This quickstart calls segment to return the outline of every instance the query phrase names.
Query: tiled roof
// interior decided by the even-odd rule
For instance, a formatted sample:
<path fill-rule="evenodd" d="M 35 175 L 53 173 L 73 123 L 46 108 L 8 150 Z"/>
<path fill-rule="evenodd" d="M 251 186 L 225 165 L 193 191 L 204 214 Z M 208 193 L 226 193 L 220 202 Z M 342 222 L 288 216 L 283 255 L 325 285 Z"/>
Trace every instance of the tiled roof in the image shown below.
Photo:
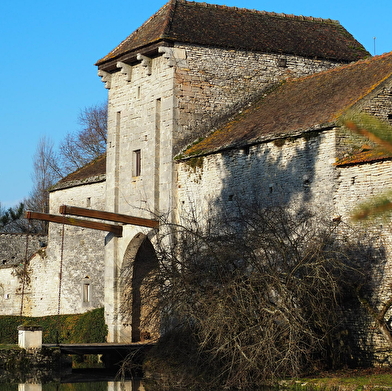
<path fill-rule="evenodd" d="M 58 190 L 64 188 L 72 187 L 84 184 L 99 182 L 105 180 L 106 174 L 106 155 L 105 153 L 100 156 L 87 164 L 83 167 L 61 179 L 58 183 L 51 188 L 50 191 Z"/>
<path fill-rule="evenodd" d="M 331 69 L 327 71 L 303 78 L 290 80 L 281 84 L 273 90 L 266 94 L 251 106 L 245 109 L 233 119 L 201 141 L 186 150 L 186 156 L 210 153 L 216 151 L 264 141 L 270 139 L 283 137 L 335 125 L 335 121 L 343 112 L 363 98 L 392 75 L 392 51 L 391 53 Z"/>
<path fill-rule="evenodd" d="M 106 56 L 98 61 L 96 65 L 102 65 L 108 61 L 120 59 L 124 55 L 161 41 L 170 42 L 178 42 L 228 48 L 298 55 L 306 57 L 329 59 L 346 62 L 355 61 L 370 54 L 335 20 L 281 14 L 231 7 L 179 0 L 171 0 L 119 45 Z"/>
<path fill-rule="evenodd" d="M 336 163 L 336 166 L 342 167 L 368 163 L 372 162 L 379 162 L 392 159 L 392 154 L 386 151 L 379 148 L 370 148 L 370 149 L 356 153 L 338 160 Z"/>

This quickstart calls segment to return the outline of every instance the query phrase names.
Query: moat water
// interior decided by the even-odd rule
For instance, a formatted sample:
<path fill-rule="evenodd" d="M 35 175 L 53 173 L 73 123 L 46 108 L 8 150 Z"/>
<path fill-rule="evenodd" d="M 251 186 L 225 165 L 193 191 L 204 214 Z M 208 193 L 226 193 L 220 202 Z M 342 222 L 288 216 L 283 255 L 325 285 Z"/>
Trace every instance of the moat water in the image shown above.
<path fill-rule="evenodd" d="M 104 369 L 79 369 L 77 370 L 72 370 L 72 373 L 60 374 L 53 379 L 47 378 L 43 380 L 35 380 L 31 378 L 25 382 L 21 382 L 19 373 L 16 373 L 14 378 L 9 374 L 5 377 L 0 375 L 0 391 L 146 391 L 141 379 L 119 379 L 118 374 L 113 371 L 107 371 Z"/>

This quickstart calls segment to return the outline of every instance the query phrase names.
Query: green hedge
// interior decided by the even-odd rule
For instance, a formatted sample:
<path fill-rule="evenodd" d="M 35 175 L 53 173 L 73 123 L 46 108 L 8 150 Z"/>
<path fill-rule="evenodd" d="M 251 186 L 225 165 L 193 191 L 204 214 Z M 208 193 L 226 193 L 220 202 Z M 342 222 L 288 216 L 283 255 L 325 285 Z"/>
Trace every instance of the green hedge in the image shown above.
<path fill-rule="evenodd" d="M 43 343 L 96 343 L 105 342 L 107 333 L 107 327 L 104 320 L 104 309 L 100 308 L 82 314 L 72 315 L 65 315 L 38 317 L 2 316 L 0 316 L 0 344 L 18 344 L 17 327 L 23 324 L 35 324 L 41 326 L 43 330 Z"/>

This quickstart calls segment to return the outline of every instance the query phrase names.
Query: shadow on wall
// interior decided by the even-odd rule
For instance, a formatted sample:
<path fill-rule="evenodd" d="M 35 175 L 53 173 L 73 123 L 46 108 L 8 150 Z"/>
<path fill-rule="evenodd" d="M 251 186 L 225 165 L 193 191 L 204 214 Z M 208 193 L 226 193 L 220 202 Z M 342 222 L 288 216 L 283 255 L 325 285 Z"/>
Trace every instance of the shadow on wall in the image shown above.
<path fill-rule="evenodd" d="M 223 154 L 223 167 L 227 174 L 223 181 L 222 190 L 219 198 L 212 202 L 214 209 L 220 213 L 224 212 L 237 202 L 257 202 L 261 207 L 281 206 L 295 206 L 297 210 L 309 205 L 312 200 L 312 186 L 316 177 L 316 164 L 322 147 L 323 139 L 322 135 L 306 139 L 300 138 L 292 140 L 278 140 L 274 143 L 262 144 L 228 152 Z M 325 182 L 326 192 L 331 183 Z"/>
<path fill-rule="evenodd" d="M 334 189 L 334 168 L 330 162 L 333 152 L 325 148 L 323 133 L 306 138 L 287 140 L 280 144 L 272 143 L 224 152 L 222 168 L 225 172 L 220 196 L 210 202 L 208 218 L 230 222 L 253 215 L 253 219 L 257 210 L 279 208 L 283 211 L 291 211 L 300 221 L 305 214 L 314 214 L 328 224 L 332 222 L 334 207 L 333 203 Z M 337 324 L 341 334 L 336 340 L 344 341 L 348 349 L 339 353 L 345 357 L 336 357 L 331 352 L 330 363 L 332 368 L 338 361 L 354 366 L 363 365 L 373 365 L 377 362 L 385 362 L 385 357 L 376 353 L 377 349 L 392 349 L 392 337 L 385 336 L 380 338 L 380 334 L 387 334 L 386 325 L 388 318 L 392 319 L 392 310 L 388 310 L 380 319 L 384 325 L 374 329 L 375 317 L 380 315 L 386 303 L 392 299 L 392 295 L 384 292 L 388 273 L 386 250 L 378 232 L 365 232 L 358 227 L 354 228 L 341 224 L 334 234 L 344 248 L 345 260 L 348 268 L 355 267 L 359 277 L 348 290 L 342 291 L 346 298 L 339 297 L 339 311 L 343 311 Z M 344 243 L 351 243 L 350 247 Z"/>

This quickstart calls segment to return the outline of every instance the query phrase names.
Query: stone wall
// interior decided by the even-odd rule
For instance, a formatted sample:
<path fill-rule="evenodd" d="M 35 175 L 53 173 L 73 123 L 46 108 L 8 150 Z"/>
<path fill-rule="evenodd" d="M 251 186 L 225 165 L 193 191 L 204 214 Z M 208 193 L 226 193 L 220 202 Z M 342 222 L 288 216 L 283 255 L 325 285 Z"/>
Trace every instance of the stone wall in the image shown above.
<path fill-rule="evenodd" d="M 374 281 L 373 292 L 375 310 L 380 310 L 385 303 L 392 298 L 392 294 L 390 282 L 392 277 L 392 247 L 390 217 L 376 219 L 369 222 L 360 222 L 355 224 L 350 218 L 356 206 L 388 191 L 392 190 L 392 159 L 381 161 L 368 162 L 364 161 L 354 164 L 336 167 L 336 190 L 333 196 L 337 215 L 342 216 L 342 220 L 353 225 L 356 230 L 365 230 L 375 237 L 375 242 L 380 241 L 385 252 L 384 256 L 371 272 L 371 277 Z M 352 327 L 357 330 L 357 338 L 364 348 L 371 352 L 371 360 L 378 363 L 391 364 L 390 355 L 391 348 L 384 337 L 380 332 L 374 319 L 367 311 L 363 310 L 362 313 L 350 313 Z M 391 124 L 392 116 L 392 82 L 387 82 L 371 93 L 368 98 L 360 103 L 360 108 L 365 112 Z M 337 136 L 338 144 L 338 158 L 345 157 L 344 153 L 350 153 L 350 151 L 357 151 L 372 144 L 369 140 L 349 133 L 340 131 Z M 384 318 L 387 320 L 392 318 L 392 312 L 390 309 Z"/>
<path fill-rule="evenodd" d="M 0 266 L 0 315 L 21 315 L 21 309 L 24 316 L 43 316 L 47 315 L 80 313 L 103 306 L 104 296 L 104 258 L 105 232 L 58 224 L 50 223 L 48 238 L 33 237 L 31 244 L 36 243 L 36 251 L 25 266 L 18 263 L 17 268 Z M 75 186 L 56 190 L 50 193 L 50 213 L 58 214 L 60 205 L 65 204 L 82 207 L 90 207 L 94 209 L 105 210 L 105 182 L 101 181 L 83 186 Z M 24 251 L 25 240 L 20 239 L 20 248 Z M 47 243 L 47 247 L 39 248 L 40 241 Z M 26 276 L 23 284 L 22 274 Z"/>
<path fill-rule="evenodd" d="M 344 221 L 351 223 L 350 216 L 357 205 L 385 192 L 392 189 L 392 160 L 361 164 L 337 168 L 336 191 L 334 195 L 334 202 L 336 206 L 336 213 L 341 216 Z M 366 224 L 362 222 L 353 225 L 357 230 L 364 229 L 375 236 L 375 240 L 381 242 L 384 246 L 386 262 L 382 260 L 372 270 L 371 277 L 375 282 L 373 296 L 376 310 L 381 310 L 383 304 L 392 298 L 391 284 L 392 276 L 392 247 L 390 219 L 380 218 Z M 390 355 L 391 347 L 378 329 L 374 318 L 365 310 L 360 313 L 351 313 L 351 327 L 357 330 L 357 337 L 363 347 L 372 352 L 372 360 L 378 363 L 391 364 Z M 384 319 L 388 320 L 392 315 L 392 310 L 389 310 Z"/>
<path fill-rule="evenodd" d="M 106 232 L 60 224 L 49 223 L 48 247 L 44 256 L 37 255 L 31 262 L 32 271 L 31 278 L 31 284 L 28 292 L 32 299 L 28 307 L 32 309 L 31 316 L 38 316 L 56 314 L 59 309 L 61 314 L 80 313 L 103 306 L 104 288 L 103 282 L 104 268 L 104 248 Z M 50 193 L 50 213 L 58 214 L 60 205 L 65 204 L 80 207 L 89 207 L 93 209 L 104 210 L 105 200 L 105 180 L 83 186 L 76 186 L 57 190 Z"/>
<path fill-rule="evenodd" d="M 22 286 L 20 280 L 17 276 L 17 270 L 21 270 L 26 260 L 26 244 L 27 246 L 27 261 L 31 260 L 37 252 L 44 253 L 47 242 L 47 235 L 6 234 L 0 234 L 0 252 L 1 256 L 0 269 L 0 315 L 19 315 L 21 308 L 21 294 Z"/>
<path fill-rule="evenodd" d="M 195 212 L 197 217 L 218 214 L 242 204 L 244 208 L 257 204 L 261 206 L 277 205 L 298 208 L 305 205 L 318 211 L 324 211 L 332 217 L 334 212 L 332 199 L 331 195 L 334 191 L 336 172 L 334 167 L 335 157 L 334 153 L 335 131 L 331 130 L 319 134 L 317 137 L 301 137 L 278 142 L 274 141 L 252 146 L 248 148 L 233 150 L 192 159 L 178 163 L 178 214 L 187 216 Z"/>
<path fill-rule="evenodd" d="M 35 252 L 41 248 L 46 247 L 47 243 L 47 235 L 29 234 L 30 235 L 16 233 L 14 234 L 0 233 L 0 268 L 6 267 L 23 263 L 26 258 L 29 259 Z M 26 252 L 26 246 L 27 248 L 27 255 Z"/>
<path fill-rule="evenodd" d="M 296 56 L 280 54 L 269 54 L 236 50 L 229 50 L 218 48 L 210 48 L 195 45 L 191 46 L 178 46 L 185 53 L 183 60 L 179 61 L 175 69 L 175 86 L 176 128 L 173 136 L 175 153 L 179 153 L 181 149 L 209 133 L 211 129 L 237 110 L 240 106 L 261 94 L 264 89 L 274 83 L 287 78 L 304 76 L 325 70 L 340 65 L 331 61 L 311 59 Z"/>

